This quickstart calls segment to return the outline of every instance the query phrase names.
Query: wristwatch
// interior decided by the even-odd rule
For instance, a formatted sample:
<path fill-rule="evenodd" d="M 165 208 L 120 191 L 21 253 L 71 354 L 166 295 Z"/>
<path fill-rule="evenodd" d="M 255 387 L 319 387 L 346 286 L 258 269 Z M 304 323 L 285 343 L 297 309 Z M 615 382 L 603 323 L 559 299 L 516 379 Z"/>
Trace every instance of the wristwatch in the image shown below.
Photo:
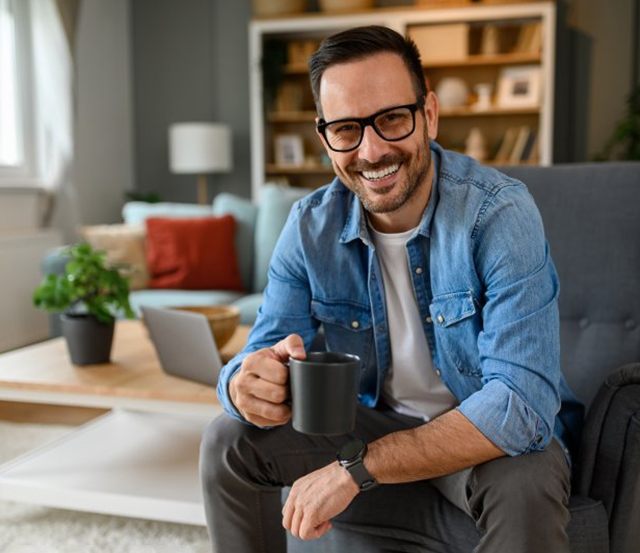
<path fill-rule="evenodd" d="M 337 457 L 339 464 L 349 472 L 361 491 L 367 491 L 378 486 L 378 483 L 365 467 L 363 461 L 367 451 L 367 445 L 360 438 L 354 438 L 343 445 L 337 453 Z"/>

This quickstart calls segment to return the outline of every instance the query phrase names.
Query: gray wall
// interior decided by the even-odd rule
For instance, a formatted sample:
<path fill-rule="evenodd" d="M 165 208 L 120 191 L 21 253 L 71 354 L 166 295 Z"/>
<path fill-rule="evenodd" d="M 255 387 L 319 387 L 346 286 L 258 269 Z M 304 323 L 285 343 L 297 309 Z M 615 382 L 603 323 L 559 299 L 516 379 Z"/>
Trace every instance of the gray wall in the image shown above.
<path fill-rule="evenodd" d="M 635 81 L 634 66 L 637 62 L 635 51 L 637 43 L 637 0 L 562 0 L 558 3 L 559 17 L 557 51 L 555 161 L 579 161 L 591 159 L 600 152 L 626 110 L 626 100 L 632 90 Z"/>
<path fill-rule="evenodd" d="M 118 221 L 125 196 L 125 191 L 133 188 L 134 178 L 133 124 L 132 101 L 130 22 L 129 0 L 82 0 L 76 40 L 76 107 L 75 152 L 73 179 L 77 193 L 81 224 L 112 223 Z"/>
<path fill-rule="evenodd" d="M 248 22 L 250 18 L 250 3 L 246 0 L 227 2 L 218 0 L 131 0 L 132 16 L 135 124 L 136 189 L 143 192 L 158 192 L 164 200 L 196 202 L 196 176 L 169 173 L 168 160 L 167 129 L 173 122 L 203 120 L 227 123 L 233 128 L 234 168 L 231 174 L 209 176 L 209 198 L 221 191 L 230 191 L 246 197 L 250 196 L 249 96 L 248 87 Z"/>

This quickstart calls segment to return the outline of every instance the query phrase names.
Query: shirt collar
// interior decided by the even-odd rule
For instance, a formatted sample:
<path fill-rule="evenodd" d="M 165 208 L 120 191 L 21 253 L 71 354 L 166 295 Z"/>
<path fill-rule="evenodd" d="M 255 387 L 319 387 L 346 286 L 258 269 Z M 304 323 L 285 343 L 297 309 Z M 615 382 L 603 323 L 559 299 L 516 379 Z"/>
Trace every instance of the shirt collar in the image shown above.
<path fill-rule="evenodd" d="M 359 238 L 369 247 L 372 243 L 368 230 L 363 206 L 358 198 L 355 194 L 350 193 L 350 204 L 347 214 L 347 218 L 340 237 L 340 243 L 347 243 Z M 431 231 L 431 225 L 438 200 L 438 188 L 440 168 L 440 159 L 441 149 L 435 142 L 431 142 L 430 145 L 432 160 L 434 168 L 434 176 L 431 193 L 428 203 L 417 229 L 416 233 L 429 238 Z"/>

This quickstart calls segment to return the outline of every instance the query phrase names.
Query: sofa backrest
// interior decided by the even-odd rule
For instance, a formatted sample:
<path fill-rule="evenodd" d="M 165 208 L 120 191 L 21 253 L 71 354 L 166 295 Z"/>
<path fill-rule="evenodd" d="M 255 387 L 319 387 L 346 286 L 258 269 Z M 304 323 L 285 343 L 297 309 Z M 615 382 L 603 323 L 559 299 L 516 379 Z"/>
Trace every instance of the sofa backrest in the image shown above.
<path fill-rule="evenodd" d="M 235 245 L 242 282 L 246 291 L 252 291 L 254 278 L 254 244 L 256 224 L 258 209 L 250 200 L 228 193 L 219 193 L 214 200 L 212 210 L 214 215 L 218 216 L 230 213 L 234 218 L 236 223 L 235 234 Z"/>
<path fill-rule="evenodd" d="M 589 405 L 606 376 L 624 364 L 640 360 L 640 162 L 559 165 L 550 167 L 513 167 L 502 169 L 506 173 L 526 183 L 540 210 L 551 250 L 560 278 L 561 357 L 563 370 L 571 387 L 581 401 Z"/>
<path fill-rule="evenodd" d="M 273 251 L 293 204 L 299 199 L 312 191 L 305 188 L 285 187 L 272 184 L 266 184 L 261 191 L 256 227 L 254 247 L 254 273 L 253 288 L 255 292 L 263 291 L 267 283 L 268 268 Z"/>

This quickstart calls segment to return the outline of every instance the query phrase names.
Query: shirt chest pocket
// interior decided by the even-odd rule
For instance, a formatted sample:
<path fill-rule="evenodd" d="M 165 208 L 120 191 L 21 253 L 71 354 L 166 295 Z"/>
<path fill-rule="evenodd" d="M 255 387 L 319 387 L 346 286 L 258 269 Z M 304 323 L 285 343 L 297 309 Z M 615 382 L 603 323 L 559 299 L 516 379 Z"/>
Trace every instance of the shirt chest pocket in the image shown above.
<path fill-rule="evenodd" d="M 478 335 L 481 329 L 481 320 L 471 291 L 462 291 L 435 296 L 429 308 L 434 327 L 434 332 L 440 357 L 445 359 L 455 367 L 461 374 L 473 376 L 480 376 L 481 370 L 477 342 Z"/>
<path fill-rule="evenodd" d="M 312 300 L 311 305 L 312 316 L 323 325 L 327 349 L 331 351 L 337 351 L 359 355 L 364 368 L 368 366 L 373 348 L 373 339 L 372 316 L 369 308 L 345 301 L 326 301 Z"/>

